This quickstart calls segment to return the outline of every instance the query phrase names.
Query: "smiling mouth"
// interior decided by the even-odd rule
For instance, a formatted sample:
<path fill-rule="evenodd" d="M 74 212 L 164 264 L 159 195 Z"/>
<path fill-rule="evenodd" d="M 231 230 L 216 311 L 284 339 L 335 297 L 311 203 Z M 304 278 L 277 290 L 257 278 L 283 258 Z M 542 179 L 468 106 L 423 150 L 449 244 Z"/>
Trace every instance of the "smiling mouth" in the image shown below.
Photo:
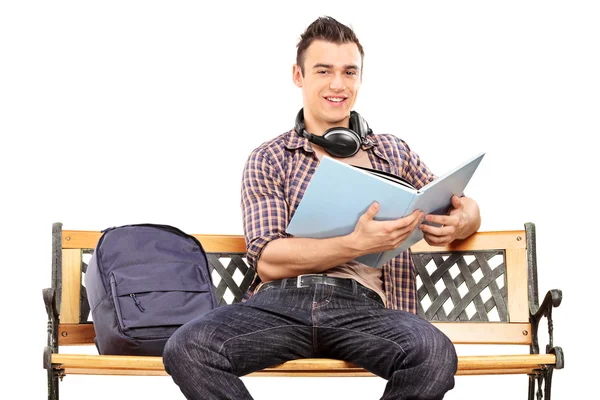
<path fill-rule="evenodd" d="M 348 98 L 340 97 L 325 97 L 325 99 L 329 102 L 339 104 L 343 103 Z"/>

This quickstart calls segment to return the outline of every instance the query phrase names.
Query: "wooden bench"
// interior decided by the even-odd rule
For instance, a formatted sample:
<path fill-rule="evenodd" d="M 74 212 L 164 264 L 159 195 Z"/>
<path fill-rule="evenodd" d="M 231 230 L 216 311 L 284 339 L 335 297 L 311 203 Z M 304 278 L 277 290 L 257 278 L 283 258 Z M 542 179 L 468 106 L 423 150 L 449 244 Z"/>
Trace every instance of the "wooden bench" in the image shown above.
<path fill-rule="evenodd" d="M 416 267 L 419 305 L 418 313 L 446 333 L 455 344 L 486 345 L 523 345 L 523 354 L 459 355 L 457 375 L 523 374 L 529 378 L 528 399 L 550 399 L 553 370 L 563 368 L 563 350 L 553 345 L 552 309 L 560 305 L 562 298 L 561 290 L 550 290 L 539 306 L 534 224 L 526 222 L 524 230 L 479 232 L 466 240 L 454 243 L 449 247 L 430 247 L 422 240 L 412 248 Z M 83 282 L 88 260 L 101 234 L 97 231 L 62 230 L 62 223 L 54 223 L 53 231 L 52 287 L 42 290 L 48 316 L 48 343 L 44 350 L 44 366 L 48 375 L 48 399 L 59 399 L 59 380 L 70 374 L 103 375 L 166 375 L 161 357 L 127 356 L 103 356 L 95 354 L 70 354 L 64 350 L 70 345 L 94 345 L 94 330 Z M 245 262 L 245 241 L 242 235 L 196 235 L 208 253 L 219 305 L 240 301 L 255 273 Z M 368 372 L 344 361 L 327 359 L 300 359 L 257 372 L 251 376 L 374 376 Z M 537 334 L 541 321 L 547 324 L 549 336 L 545 351 L 541 354 Z"/>

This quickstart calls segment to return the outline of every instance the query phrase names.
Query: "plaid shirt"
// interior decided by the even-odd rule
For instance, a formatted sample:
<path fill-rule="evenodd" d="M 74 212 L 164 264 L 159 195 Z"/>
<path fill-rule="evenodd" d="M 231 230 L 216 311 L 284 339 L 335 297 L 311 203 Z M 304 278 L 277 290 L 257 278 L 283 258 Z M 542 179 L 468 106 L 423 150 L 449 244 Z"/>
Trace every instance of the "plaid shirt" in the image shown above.
<path fill-rule="evenodd" d="M 241 192 L 241 203 L 247 252 L 247 262 L 255 269 L 258 260 L 266 245 L 272 240 L 293 236 L 286 232 L 286 228 L 298 205 L 319 162 L 313 151 L 309 141 L 292 130 L 264 143 L 251 152 L 244 167 Z M 388 134 L 372 134 L 368 136 L 369 143 L 361 146 L 366 151 L 373 168 L 398 175 L 412 183 L 417 189 L 437 178 L 403 140 Z M 417 296 L 414 264 L 409 249 L 391 260 L 382 267 L 384 284 L 388 307 L 417 313 Z M 257 275 L 248 292 L 246 298 L 252 295 L 260 280 Z"/>

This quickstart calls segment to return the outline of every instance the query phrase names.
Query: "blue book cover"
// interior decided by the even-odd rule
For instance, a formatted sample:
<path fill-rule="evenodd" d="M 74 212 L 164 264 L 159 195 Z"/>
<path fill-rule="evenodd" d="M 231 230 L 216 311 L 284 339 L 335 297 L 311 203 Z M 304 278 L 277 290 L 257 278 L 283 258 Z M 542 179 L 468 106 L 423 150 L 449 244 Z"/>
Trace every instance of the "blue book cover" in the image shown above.
<path fill-rule="evenodd" d="M 287 228 L 287 232 L 295 237 L 318 238 L 325 238 L 341 236 L 352 233 L 358 220 L 366 211 L 373 201 L 377 201 L 381 207 L 374 220 L 388 220 L 397 219 L 407 215 L 420 208 L 425 214 L 446 214 L 450 207 L 452 194 L 461 195 L 485 154 L 480 153 L 418 190 L 400 178 L 384 172 L 354 166 L 324 155 L 307 187 L 306 191 Z M 398 248 L 389 251 L 366 255 L 355 259 L 371 267 L 378 268 L 422 239 L 422 231 L 417 228 L 411 234 Z"/>

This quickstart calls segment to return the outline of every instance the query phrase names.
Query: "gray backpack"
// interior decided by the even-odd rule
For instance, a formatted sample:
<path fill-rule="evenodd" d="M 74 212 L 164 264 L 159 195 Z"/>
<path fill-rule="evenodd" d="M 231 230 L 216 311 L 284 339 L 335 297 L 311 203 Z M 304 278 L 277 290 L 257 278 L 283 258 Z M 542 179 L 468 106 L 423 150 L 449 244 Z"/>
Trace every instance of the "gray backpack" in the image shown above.
<path fill-rule="evenodd" d="M 166 342 L 176 329 L 185 323 L 215 308 L 216 302 L 213 284 L 205 251 L 197 239 L 172 226 L 152 224 L 139 224 L 110 228 L 104 231 L 94 251 L 85 275 L 86 288 L 96 335 L 95 341 L 99 354 L 128 355 L 161 355 Z"/>

